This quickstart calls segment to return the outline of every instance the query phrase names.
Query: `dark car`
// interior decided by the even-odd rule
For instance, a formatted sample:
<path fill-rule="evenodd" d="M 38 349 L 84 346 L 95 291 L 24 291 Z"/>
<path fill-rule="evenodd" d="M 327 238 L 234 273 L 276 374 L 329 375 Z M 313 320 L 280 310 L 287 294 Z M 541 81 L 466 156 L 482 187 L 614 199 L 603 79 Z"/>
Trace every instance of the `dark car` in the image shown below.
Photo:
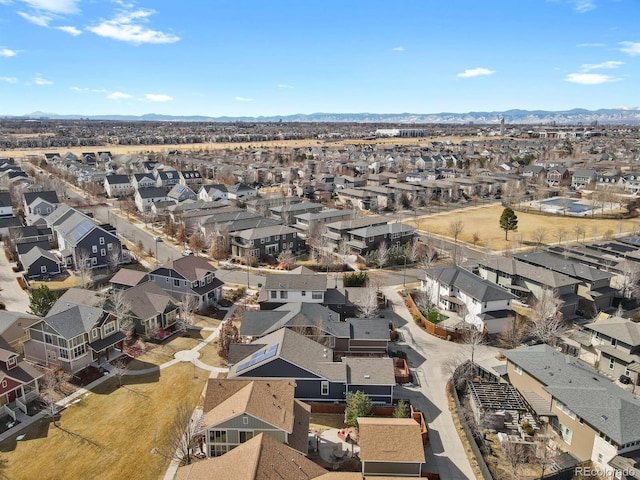
<path fill-rule="evenodd" d="M 630 377 L 625 375 L 621 375 L 619 378 L 619 382 L 625 385 L 627 385 L 631 383 L 631 379 Z"/>

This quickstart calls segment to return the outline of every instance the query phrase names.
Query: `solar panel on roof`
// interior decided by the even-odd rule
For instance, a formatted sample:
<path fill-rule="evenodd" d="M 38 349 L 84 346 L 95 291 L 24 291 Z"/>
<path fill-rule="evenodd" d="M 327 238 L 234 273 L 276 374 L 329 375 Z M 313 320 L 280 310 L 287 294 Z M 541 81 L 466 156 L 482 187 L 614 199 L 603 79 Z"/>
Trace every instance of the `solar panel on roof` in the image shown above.
<path fill-rule="evenodd" d="M 255 365 L 276 355 L 278 344 L 275 344 L 267 349 L 261 350 L 255 353 L 251 356 L 249 360 L 238 365 L 236 369 L 238 373 L 247 369 Z"/>
<path fill-rule="evenodd" d="M 619 239 L 619 241 L 629 244 L 634 245 L 640 246 L 640 237 L 636 236 L 630 236 L 632 237 L 627 237 Z"/>

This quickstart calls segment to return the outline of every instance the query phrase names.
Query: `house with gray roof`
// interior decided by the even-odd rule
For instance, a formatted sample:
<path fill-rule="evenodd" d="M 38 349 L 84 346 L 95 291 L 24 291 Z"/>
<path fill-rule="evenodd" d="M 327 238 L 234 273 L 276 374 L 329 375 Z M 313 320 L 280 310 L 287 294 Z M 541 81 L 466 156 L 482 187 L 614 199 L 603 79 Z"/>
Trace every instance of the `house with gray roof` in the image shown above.
<path fill-rule="evenodd" d="M 325 223 L 326 230 L 322 235 L 328 246 L 334 250 L 338 250 L 341 244 L 350 240 L 349 231 L 367 227 L 387 224 L 388 220 L 382 216 L 370 216 L 353 218 L 353 214 L 351 218 L 335 221 Z M 350 211 L 351 215 L 354 212 Z"/>
<path fill-rule="evenodd" d="M 346 243 L 354 254 L 359 255 L 364 255 L 379 248 L 382 243 L 389 248 L 394 248 L 398 249 L 402 248 L 413 240 L 415 233 L 415 228 L 403 223 L 396 222 L 353 229 L 348 232 L 349 239 Z"/>
<path fill-rule="evenodd" d="M 574 315 L 578 307 L 579 297 L 576 292 L 581 281 L 559 272 L 520 261 L 512 257 L 490 257 L 479 262 L 479 274 L 483 279 L 488 280 L 505 288 L 527 303 L 539 298 L 545 289 L 552 289 L 562 303 L 558 310 L 566 317 Z"/>
<path fill-rule="evenodd" d="M 597 178 L 597 171 L 594 169 L 576 169 L 572 174 L 571 187 L 577 190 L 583 188 L 587 186 L 595 183 Z"/>
<path fill-rule="evenodd" d="M 546 252 L 530 252 L 515 254 L 514 257 L 520 261 L 541 267 L 567 275 L 580 281 L 577 292 L 578 295 L 585 299 L 594 311 L 600 311 L 611 307 L 616 290 L 611 287 L 611 280 L 615 276 L 613 273 L 594 268 L 578 261 L 564 258 L 562 256 Z"/>
<path fill-rule="evenodd" d="M 30 361 L 50 366 L 58 366 L 69 373 L 75 373 L 93 363 L 99 366 L 112 360 L 120 355 L 126 335 L 120 331 L 120 320 L 116 316 L 100 307 L 72 302 L 69 297 L 61 297 L 56 302 L 46 317 L 28 328 L 29 339 L 24 343 L 25 358 Z M 92 297 L 92 292 L 85 291 L 81 298 Z"/>
<path fill-rule="evenodd" d="M 307 239 L 309 235 L 313 235 L 321 232 L 322 228 L 325 224 L 332 223 L 353 218 L 355 210 L 325 209 L 317 212 L 298 214 L 294 216 L 295 223 L 292 226 L 298 230 L 301 238 Z"/>
<path fill-rule="evenodd" d="M 554 439 L 561 449 L 572 454 L 581 461 L 592 461 L 595 467 L 604 471 L 610 461 L 618 455 L 638 449 L 640 445 L 640 400 L 631 393 L 619 387 L 592 367 L 574 357 L 566 355 L 545 344 L 502 351 L 507 360 L 507 373 L 509 381 L 520 393 L 539 419 L 550 426 L 549 433 L 554 433 Z"/>
<path fill-rule="evenodd" d="M 61 261 L 53 252 L 44 249 L 38 246 L 35 246 L 24 254 L 19 256 L 19 259 L 25 271 L 25 276 L 30 279 L 46 278 L 61 273 Z"/>
<path fill-rule="evenodd" d="M 395 381 L 393 359 L 386 357 L 382 358 L 370 357 L 344 357 L 339 361 L 333 361 L 334 351 L 288 328 L 282 328 L 249 344 L 231 344 L 229 355 L 229 378 L 259 379 L 264 378 L 289 378 L 295 381 L 295 397 L 303 401 L 332 403 L 337 402 L 346 402 L 347 394 L 360 390 L 367 394 L 374 404 L 388 405 L 392 404 Z"/>
<path fill-rule="evenodd" d="M 189 200 L 194 201 L 197 199 L 197 195 L 187 185 L 177 184 L 172 187 L 167 194 L 168 199 L 173 201 L 178 204 Z"/>
<path fill-rule="evenodd" d="M 120 174 L 110 174 L 105 177 L 104 182 L 104 186 L 107 196 L 112 197 L 121 197 L 130 195 L 135 191 L 128 175 Z"/>
<path fill-rule="evenodd" d="M 174 333 L 179 314 L 179 303 L 155 282 L 149 281 L 132 287 L 123 292 L 121 299 L 128 309 L 128 313 L 133 321 L 135 333 L 146 338 L 162 340 Z"/>
<path fill-rule="evenodd" d="M 153 204 L 158 202 L 170 200 L 167 194 L 166 188 L 162 187 L 147 187 L 145 188 L 137 188 L 134 197 L 136 205 L 139 212 L 146 212 L 150 211 Z"/>
<path fill-rule="evenodd" d="M 25 216 L 33 213 L 45 216 L 54 211 L 60 204 L 56 191 L 43 191 L 39 192 L 23 192 L 23 201 Z"/>
<path fill-rule="evenodd" d="M 459 315 L 462 320 L 460 327 L 465 328 L 472 326 L 482 331 L 486 330 L 490 334 L 500 333 L 511 319 L 515 318 L 515 314 L 512 309 L 512 301 L 518 297 L 503 287 L 484 279 L 461 267 L 454 265 L 447 265 L 427 269 L 425 277 L 421 288 L 430 298 L 433 305 L 444 311 L 452 311 Z"/>
<path fill-rule="evenodd" d="M 299 254 L 305 250 L 305 241 L 297 236 L 297 230 L 291 227 L 282 225 L 272 225 L 270 226 L 258 227 L 240 231 L 236 231 L 231 238 L 231 255 L 237 258 L 245 258 L 252 257 L 259 261 L 263 261 L 269 258 L 276 258 L 281 252 L 288 252 L 295 255 Z"/>

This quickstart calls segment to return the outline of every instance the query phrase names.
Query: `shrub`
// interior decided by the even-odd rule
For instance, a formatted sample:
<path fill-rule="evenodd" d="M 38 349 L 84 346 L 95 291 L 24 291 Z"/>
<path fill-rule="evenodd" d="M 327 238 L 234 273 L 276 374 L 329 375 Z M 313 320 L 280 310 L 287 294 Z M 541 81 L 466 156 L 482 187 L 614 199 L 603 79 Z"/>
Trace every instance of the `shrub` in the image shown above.
<path fill-rule="evenodd" d="M 368 278 L 368 273 L 360 271 L 362 272 L 345 273 L 343 277 L 343 283 L 344 287 L 362 287 L 366 285 Z"/>

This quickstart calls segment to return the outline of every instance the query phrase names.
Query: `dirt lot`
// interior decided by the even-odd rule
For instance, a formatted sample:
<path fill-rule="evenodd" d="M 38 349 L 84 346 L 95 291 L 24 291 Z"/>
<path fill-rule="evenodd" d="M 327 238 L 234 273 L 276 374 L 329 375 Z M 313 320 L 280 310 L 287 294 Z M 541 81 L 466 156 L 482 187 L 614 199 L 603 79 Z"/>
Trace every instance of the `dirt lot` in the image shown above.
<path fill-rule="evenodd" d="M 494 250 L 505 250 L 535 244 L 534 233 L 541 228 L 545 229 L 546 233 L 543 243 L 554 244 L 558 242 L 557 233 L 561 228 L 566 231 L 562 242 L 575 242 L 577 237 L 574 227 L 579 226 L 585 230 L 584 235 L 580 234 L 580 241 L 599 240 L 608 235 L 630 234 L 634 233 L 640 229 L 640 219 L 617 220 L 567 217 L 561 216 L 541 215 L 517 212 L 518 222 L 518 230 L 514 232 L 509 232 L 508 241 L 504 241 L 505 233 L 499 226 L 499 220 L 504 208 L 500 205 L 490 205 L 471 208 L 454 213 L 440 214 L 422 217 L 417 221 L 407 220 L 404 222 L 420 229 L 452 238 L 450 225 L 452 221 L 460 220 L 463 225 L 463 230 L 459 237 L 460 241 L 474 244 L 474 233 L 477 237 L 476 245 Z"/>

